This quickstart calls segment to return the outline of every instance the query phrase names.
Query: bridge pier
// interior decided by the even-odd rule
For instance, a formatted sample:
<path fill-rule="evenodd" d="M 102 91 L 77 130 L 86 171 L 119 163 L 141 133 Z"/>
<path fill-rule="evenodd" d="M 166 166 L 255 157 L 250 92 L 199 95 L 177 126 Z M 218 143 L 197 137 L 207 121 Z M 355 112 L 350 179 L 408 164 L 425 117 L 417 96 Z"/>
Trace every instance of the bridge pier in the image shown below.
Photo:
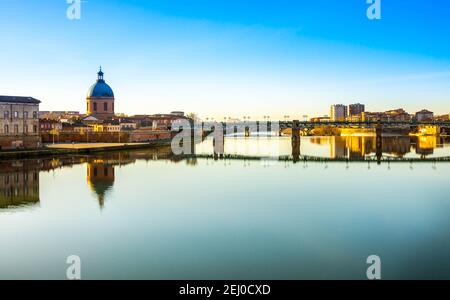
<path fill-rule="evenodd" d="M 377 163 L 380 164 L 381 164 L 382 154 L 382 128 L 381 124 L 377 124 L 376 129 L 376 151 Z"/>
<path fill-rule="evenodd" d="M 190 130 L 190 138 L 189 136 L 190 142 L 190 155 L 195 155 L 195 141 L 196 143 L 195 134 L 195 125 L 193 120 L 189 120 Z"/>
<path fill-rule="evenodd" d="M 300 138 L 300 121 L 296 120 L 293 121 L 292 132 L 292 139 L 294 143 L 294 140 L 299 140 Z"/>
<path fill-rule="evenodd" d="M 251 133 L 250 132 L 250 128 L 251 127 L 247 126 L 245 128 L 245 137 L 250 137 Z"/>
<path fill-rule="evenodd" d="M 214 158 L 217 159 L 219 155 L 222 159 L 224 152 L 225 138 L 226 132 L 226 128 L 222 125 L 220 126 L 224 127 L 220 130 L 214 131 L 213 145 L 214 153 Z"/>
<path fill-rule="evenodd" d="M 298 120 L 294 120 L 293 122 L 292 131 L 292 154 L 294 163 L 296 163 L 300 161 L 300 146 L 301 142 L 300 131 L 300 123 Z"/>

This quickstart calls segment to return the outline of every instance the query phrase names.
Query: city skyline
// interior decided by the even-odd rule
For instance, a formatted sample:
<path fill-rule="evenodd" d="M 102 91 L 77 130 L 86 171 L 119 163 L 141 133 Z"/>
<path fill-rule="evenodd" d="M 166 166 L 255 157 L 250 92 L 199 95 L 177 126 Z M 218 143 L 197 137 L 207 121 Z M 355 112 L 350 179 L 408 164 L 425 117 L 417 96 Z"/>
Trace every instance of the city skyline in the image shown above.
<path fill-rule="evenodd" d="M 5 54 L 0 59 L 3 71 L 0 77 L 2 88 L 0 94 L 31 96 L 43 101 L 41 110 L 69 110 L 84 111 L 86 94 L 95 77 L 99 64 L 104 67 L 106 79 L 115 89 L 117 104 L 116 111 L 130 115 L 142 113 L 154 114 L 180 110 L 218 119 L 225 117 L 241 118 L 245 115 L 255 118 L 270 115 L 273 119 L 307 115 L 311 117 L 329 115 L 329 105 L 336 103 L 364 103 L 369 111 L 384 111 L 402 107 L 412 114 L 425 108 L 438 115 L 450 113 L 450 41 L 444 37 L 450 21 L 443 17 L 450 4 L 443 3 L 438 6 L 422 0 L 410 1 L 408 5 L 383 1 L 383 20 L 371 21 L 366 18 L 367 3 L 357 0 L 342 2 L 320 0 L 313 3 L 267 2 L 262 5 L 254 1 L 217 1 L 210 3 L 203 1 L 186 4 L 181 1 L 132 1 L 99 0 L 82 2 L 81 20 L 70 21 L 66 17 L 67 2 L 43 1 L 0 3 L 0 25 Z"/>

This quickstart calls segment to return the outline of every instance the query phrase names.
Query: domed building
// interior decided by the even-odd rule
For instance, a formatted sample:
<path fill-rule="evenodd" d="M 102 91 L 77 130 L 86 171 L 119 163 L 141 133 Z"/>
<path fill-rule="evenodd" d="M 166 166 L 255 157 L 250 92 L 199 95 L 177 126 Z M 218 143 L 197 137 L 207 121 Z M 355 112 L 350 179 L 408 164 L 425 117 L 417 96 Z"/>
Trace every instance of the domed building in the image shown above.
<path fill-rule="evenodd" d="M 87 99 L 87 115 L 94 116 L 95 118 L 103 120 L 114 117 L 115 114 L 114 109 L 114 104 L 115 100 L 114 93 L 110 86 L 105 82 L 103 73 L 101 67 L 98 73 L 98 78 L 96 84 L 92 85 L 88 92 Z"/>

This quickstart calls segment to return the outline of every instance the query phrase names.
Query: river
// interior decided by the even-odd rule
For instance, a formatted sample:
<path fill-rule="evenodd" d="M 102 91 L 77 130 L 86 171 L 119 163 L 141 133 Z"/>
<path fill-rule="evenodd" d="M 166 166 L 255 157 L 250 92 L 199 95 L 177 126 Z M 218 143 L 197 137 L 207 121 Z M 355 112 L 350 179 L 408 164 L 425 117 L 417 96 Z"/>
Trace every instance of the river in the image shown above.
<path fill-rule="evenodd" d="M 197 157 L 174 157 L 169 147 L 90 155 L 7 161 L 0 161 L 0 279 L 65 279 L 68 256 L 75 255 L 81 257 L 82 279 L 366 279 L 367 257 L 377 255 L 381 258 L 383 279 L 450 279 L 450 163 L 430 161 L 412 162 L 410 158 L 428 159 L 450 157 L 450 141 L 444 138 L 428 137 L 399 137 L 383 138 L 382 157 L 404 158 L 404 161 L 375 163 L 361 159 L 376 156 L 376 142 L 374 137 L 304 137 L 299 147 L 299 156 L 320 157 L 323 161 L 291 160 L 293 152 L 291 139 L 282 137 L 230 137 L 225 140 L 225 154 L 235 156 L 224 159 L 208 157 L 212 152 L 212 140 L 207 140 L 196 146 Z M 343 157 L 347 161 L 335 161 Z"/>

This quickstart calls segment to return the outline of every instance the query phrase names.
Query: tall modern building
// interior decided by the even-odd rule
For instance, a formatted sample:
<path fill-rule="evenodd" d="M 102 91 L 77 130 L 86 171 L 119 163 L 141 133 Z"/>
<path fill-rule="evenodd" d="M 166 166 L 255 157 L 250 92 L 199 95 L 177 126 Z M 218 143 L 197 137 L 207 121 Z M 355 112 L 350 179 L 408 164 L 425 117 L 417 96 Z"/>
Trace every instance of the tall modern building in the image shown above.
<path fill-rule="evenodd" d="M 39 134 L 39 105 L 42 101 L 29 97 L 5 96 L 0 96 L 0 150 L 8 149 L 29 148 L 38 148 L 41 144 L 41 140 Z"/>
<path fill-rule="evenodd" d="M 104 78 L 104 74 L 101 68 L 99 69 L 97 82 L 93 85 L 92 85 L 88 92 L 87 99 L 87 114 L 101 120 L 103 120 L 114 117 L 115 113 L 114 103 L 115 105 L 115 99 L 113 91 L 109 85 L 105 82 Z"/>
<path fill-rule="evenodd" d="M 340 104 L 336 104 L 338 105 L 332 105 L 331 107 L 330 116 L 330 120 L 333 122 L 345 121 L 347 117 L 347 106 Z"/>
<path fill-rule="evenodd" d="M 354 104 L 349 105 L 349 110 L 348 112 L 349 116 L 361 115 L 364 111 L 365 113 L 365 105 L 358 103 Z"/>

